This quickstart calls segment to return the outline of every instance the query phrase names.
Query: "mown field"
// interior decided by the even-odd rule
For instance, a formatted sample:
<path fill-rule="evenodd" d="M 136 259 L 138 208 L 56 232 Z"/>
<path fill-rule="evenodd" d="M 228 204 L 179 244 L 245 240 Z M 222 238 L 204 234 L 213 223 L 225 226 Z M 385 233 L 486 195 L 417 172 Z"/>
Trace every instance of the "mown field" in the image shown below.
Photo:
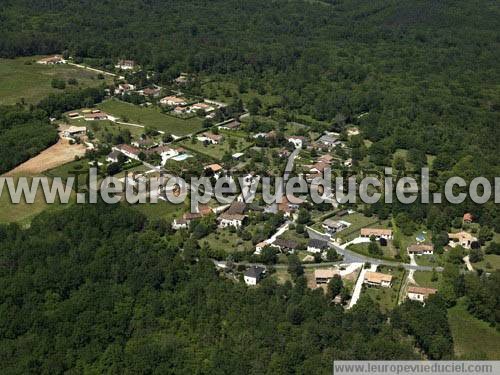
<path fill-rule="evenodd" d="M 97 107 L 107 113 L 120 118 L 120 121 L 132 123 L 147 126 L 166 133 L 181 136 L 187 135 L 201 130 L 202 119 L 197 117 L 186 119 L 181 119 L 161 113 L 159 109 L 155 108 L 147 108 L 116 100 L 108 100 L 99 104 Z"/>
<path fill-rule="evenodd" d="M 0 223 L 5 223 L 16 222 L 22 225 L 28 225 L 33 218 L 35 216 L 45 210 L 58 210 L 69 206 L 70 205 L 63 205 L 59 203 L 50 204 L 46 203 L 40 186 L 38 190 L 33 203 L 29 204 L 23 199 L 17 204 L 12 203 L 7 188 L 6 184 L 0 194 Z M 74 202 L 75 194 L 72 192 L 70 202 Z"/>
<path fill-rule="evenodd" d="M 483 359 L 487 359 L 492 360 L 500 358 L 500 333 L 494 328 L 487 323 L 474 317 L 467 311 L 464 303 L 461 301 L 455 306 L 448 310 L 448 319 L 452 333 L 454 342 L 454 347 L 455 355 L 466 358 Z"/>
<path fill-rule="evenodd" d="M 13 59 L 0 59 L 0 104 L 15 104 L 23 99 L 27 103 L 32 104 L 36 103 L 51 93 L 63 91 L 51 87 L 51 82 L 55 77 L 66 81 L 70 78 L 75 78 L 78 82 L 78 86 L 66 85 L 66 90 L 88 87 L 97 86 L 105 82 L 111 82 L 111 78 L 107 77 L 105 81 L 97 79 L 97 73 L 89 71 L 73 66 L 65 64 L 49 66 L 35 63 L 40 57 L 33 56 Z"/>

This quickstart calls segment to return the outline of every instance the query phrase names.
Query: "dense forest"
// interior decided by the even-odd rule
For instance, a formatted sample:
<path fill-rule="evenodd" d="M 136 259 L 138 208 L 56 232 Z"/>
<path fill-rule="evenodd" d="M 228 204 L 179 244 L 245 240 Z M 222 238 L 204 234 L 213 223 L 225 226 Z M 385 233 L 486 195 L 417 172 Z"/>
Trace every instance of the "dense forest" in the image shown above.
<path fill-rule="evenodd" d="M 55 127 L 51 125 L 45 111 L 41 110 L 34 110 L 28 111 L 21 107 L 13 106 L 0 106 L 0 175 L 21 163 L 36 155 L 50 145 L 55 143 L 58 138 L 57 131 Z"/>
<path fill-rule="evenodd" d="M 168 234 L 163 223 L 151 223 L 132 208 L 99 204 L 72 207 L 59 213 L 43 213 L 35 219 L 29 229 L 20 229 L 16 224 L 0 226 L 0 358 L 2 373 L 44 373 L 57 374 L 69 371 L 93 373 L 187 373 L 243 373 L 247 374 L 308 373 L 313 374 L 330 373 L 333 358 L 358 359 L 417 358 L 421 356 L 414 345 L 432 358 L 450 358 L 452 343 L 446 319 L 445 302 L 439 298 L 432 299 L 423 307 L 418 303 L 406 303 L 396 310 L 390 324 L 375 302 L 365 296 L 347 313 L 339 305 L 331 304 L 322 291 L 307 289 L 305 277 L 298 277 L 294 286 L 289 282 L 281 286 L 267 279 L 257 289 L 219 277 L 211 261 L 201 255 L 187 259 L 181 250 L 186 239 L 180 234 Z M 400 319 L 405 316 L 415 316 L 404 323 Z"/>

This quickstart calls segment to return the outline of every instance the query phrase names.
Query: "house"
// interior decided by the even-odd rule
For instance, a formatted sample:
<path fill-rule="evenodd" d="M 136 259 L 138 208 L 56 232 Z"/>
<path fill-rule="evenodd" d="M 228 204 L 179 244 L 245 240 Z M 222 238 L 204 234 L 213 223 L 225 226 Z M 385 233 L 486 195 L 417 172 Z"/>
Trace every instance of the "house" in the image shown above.
<path fill-rule="evenodd" d="M 63 131 L 63 137 L 68 138 L 72 138 L 76 136 L 78 136 L 85 135 L 87 130 L 86 127 L 84 127 L 70 126 L 70 127 L 64 130 Z"/>
<path fill-rule="evenodd" d="M 236 153 L 231 156 L 233 158 L 231 159 L 237 160 L 241 158 L 241 157 L 245 155 L 245 153 L 239 152 L 240 153 Z"/>
<path fill-rule="evenodd" d="M 186 99 L 182 97 L 170 96 L 166 96 L 160 100 L 160 104 L 164 105 L 173 106 L 183 106 L 187 105 L 187 99 Z"/>
<path fill-rule="evenodd" d="M 392 239 L 392 231 L 391 229 L 371 228 L 362 228 L 361 231 L 361 237 L 364 237 L 369 238 L 373 236 L 377 239 L 383 238 L 387 240 Z"/>
<path fill-rule="evenodd" d="M 180 75 L 176 78 L 173 80 L 178 84 L 184 84 L 188 82 L 188 74 L 186 73 L 180 73 Z"/>
<path fill-rule="evenodd" d="M 288 137 L 287 140 L 288 142 L 293 144 L 295 148 L 301 148 L 305 145 L 306 141 L 306 138 L 302 136 L 290 136 L 292 137 Z"/>
<path fill-rule="evenodd" d="M 237 229 L 241 228 L 243 225 L 246 218 L 246 215 L 238 214 L 232 214 L 227 212 L 223 212 L 217 219 L 219 228 L 226 228 L 231 226 Z"/>
<path fill-rule="evenodd" d="M 331 268 L 327 268 L 329 269 L 315 269 L 314 273 L 314 277 L 317 285 L 324 284 L 326 284 L 336 275 L 340 276 L 340 272 L 338 270 Z"/>
<path fill-rule="evenodd" d="M 261 267 L 253 266 L 252 266 L 245 271 L 244 276 L 244 280 L 247 285 L 257 285 L 257 283 L 262 279 L 264 272 L 265 274 L 265 269 Z"/>
<path fill-rule="evenodd" d="M 307 251 L 310 252 L 315 253 L 319 253 L 329 248 L 328 242 L 323 240 L 315 239 L 310 239 L 307 247 Z"/>
<path fill-rule="evenodd" d="M 119 60 L 117 64 L 116 63 L 115 68 L 125 70 L 133 70 L 135 67 L 136 66 L 135 61 L 131 60 Z"/>
<path fill-rule="evenodd" d="M 140 91 L 138 92 L 141 94 L 145 96 L 153 97 L 156 98 L 160 96 L 161 90 L 160 88 L 147 88 Z"/>
<path fill-rule="evenodd" d="M 124 144 L 120 145 L 117 145 L 111 149 L 119 152 L 123 154 L 129 158 L 136 160 L 140 160 L 139 157 L 140 152 L 141 154 L 141 150 L 134 147 L 130 145 Z"/>
<path fill-rule="evenodd" d="M 332 155 L 328 154 L 323 154 L 325 155 L 320 156 L 317 161 L 320 162 L 328 164 L 331 164 L 334 158 Z"/>
<path fill-rule="evenodd" d="M 214 111 L 215 109 L 214 107 L 206 103 L 200 102 L 201 103 L 197 103 L 190 106 L 190 111 L 194 111 L 196 112 L 200 110 L 205 111 L 203 112 L 208 113 Z"/>
<path fill-rule="evenodd" d="M 73 118 L 79 117 L 81 115 L 77 112 L 72 112 L 68 114 L 68 117 Z"/>
<path fill-rule="evenodd" d="M 217 174 L 217 173 L 222 171 L 223 169 L 223 168 L 220 164 L 214 163 L 216 164 L 211 164 L 204 167 L 204 170 L 210 170 L 213 174 Z"/>
<path fill-rule="evenodd" d="M 350 127 L 352 128 L 347 129 L 347 134 L 348 136 L 352 136 L 359 135 L 360 133 L 359 129 L 355 127 Z"/>
<path fill-rule="evenodd" d="M 151 149 L 158 146 L 158 143 L 153 140 L 154 139 L 148 138 L 144 138 L 146 139 L 141 138 L 136 140 L 131 143 L 134 147 L 136 147 L 144 149 Z"/>
<path fill-rule="evenodd" d="M 125 83 L 121 84 L 119 84 L 118 87 L 116 87 L 114 92 L 116 96 L 117 95 L 122 95 L 127 92 L 129 92 L 135 90 L 135 86 L 131 84 Z"/>
<path fill-rule="evenodd" d="M 473 242 L 477 242 L 477 238 L 473 236 L 470 233 L 463 231 L 456 233 L 448 233 L 448 236 L 450 240 L 450 246 L 455 247 L 453 246 L 459 245 L 467 249 L 470 249 Z"/>
<path fill-rule="evenodd" d="M 407 298 L 411 300 L 422 302 L 424 302 L 429 296 L 437 293 L 437 289 L 414 286 L 409 286 L 407 293 Z"/>
<path fill-rule="evenodd" d="M 283 212 L 285 217 L 289 217 L 293 214 L 292 213 L 296 211 L 304 201 L 301 199 L 292 195 L 288 197 L 288 196 L 284 195 L 281 199 L 281 203 L 277 203 L 277 208 L 279 212 Z"/>
<path fill-rule="evenodd" d="M 182 229 L 186 229 L 189 227 L 189 223 L 187 220 L 183 219 L 174 219 L 172 223 L 172 229 L 177 230 Z"/>
<path fill-rule="evenodd" d="M 339 221 L 330 219 L 327 219 L 323 221 L 322 226 L 328 234 L 332 235 L 348 227 L 347 223 L 343 221 Z"/>
<path fill-rule="evenodd" d="M 323 173 L 326 168 L 330 166 L 328 165 L 330 164 L 320 161 L 311 166 L 310 171 L 312 173 L 319 174 Z"/>
<path fill-rule="evenodd" d="M 391 287 L 392 281 L 392 275 L 378 272 L 366 271 L 363 282 L 366 284 L 373 286 Z"/>
<path fill-rule="evenodd" d="M 220 228 L 225 228 L 231 226 L 238 229 L 243 225 L 245 220 L 247 216 L 245 214 L 246 208 L 246 204 L 242 202 L 234 201 L 226 211 L 219 216 L 217 220 Z"/>
<path fill-rule="evenodd" d="M 255 248 L 256 249 L 254 253 L 255 254 L 259 255 L 265 247 L 269 246 L 269 243 L 265 241 L 261 241 L 263 242 L 258 243 Z"/>
<path fill-rule="evenodd" d="M 353 161 L 352 158 L 349 158 L 347 159 L 343 162 L 343 165 L 346 167 L 351 167 L 353 165 Z"/>
<path fill-rule="evenodd" d="M 181 151 L 178 150 L 164 145 L 163 146 L 159 146 L 151 148 L 144 152 L 148 155 L 155 154 L 159 154 L 160 155 L 162 159 L 161 163 L 162 167 L 167 161 L 168 160 L 175 157 L 179 155 Z"/>
<path fill-rule="evenodd" d="M 281 252 L 286 253 L 295 251 L 298 247 L 299 245 L 296 241 L 279 238 L 278 238 L 270 245 L 276 247 L 281 251 Z"/>
<path fill-rule="evenodd" d="M 431 244 L 411 244 L 411 245 L 407 247 L 407 251 L 408 255 L 432 255 L 434 251 L 434 246 Z"/>
<path fill-rule="evenodd" d="M 173 229 L 179 229 L 188 227 L 192 221 L 200 219 L 209 215 L 213 213 L 213 210 L 207 205 L 199 204 L 196 209 L 196 212 L 185 212 L 182 217 L 182 219 L 175 219 L 172 225 Z"/>
<path fill-rule="evenodd" d="M 94 112 L 88 113 L 84 115 L 84 119 L 87 121 L 95 121 L 106 120 L 108 119 L 108 115 L 106 113 L 98 111 L 99 112 Z"/>
<path fill-rule="evenodd" d="M 210 132 L 205 132 L 198 136 L 197 135 L 197 140 L 201 142 L 205 142 L 210 143 L 214 145 L 216 145 L 220 143 L 223 137 L 220 135 L 214 134 Z"/>
<path fill-rule="evenodd" d="M 60 55 L 53 55 L 55 56 L 51 56 L 43 58 L 37 61 L 38 64 L 47 65 L 53 65 L 66 63 L 66 60 Z"/>
<path fill-rule="evenodd" d="M 113 150 L 112 152 L 107 155 L 106 160 L 107 162 L 112 163 L 117 163 L 119 160 L 118 156 L 122 153 L 116 150 Z"/>
<path fill-rule="evenodd" d="M 474 218 L 472 214 L 470 213 L 465 213 L 463 216 L 463 223 L 466 224 L 466 223 L 469 224 L 473 222 Z"/>
<path fill-rule="evenodd" d="M 341 143 L 338 138 L 338 137 L 332 134 L 332 133 L 329 133 L 322 135 L 317 141 L 321 146 L 326 148 L 331 149 L 335 147 Z"/>
<path fill-rule="evenodd" d="M 241 125 L 241 123 L 240 122 L 236 120 L 232 120 L 219 126 L 219 129 L 231 130 L 235 130 L 239 128 Z"/>

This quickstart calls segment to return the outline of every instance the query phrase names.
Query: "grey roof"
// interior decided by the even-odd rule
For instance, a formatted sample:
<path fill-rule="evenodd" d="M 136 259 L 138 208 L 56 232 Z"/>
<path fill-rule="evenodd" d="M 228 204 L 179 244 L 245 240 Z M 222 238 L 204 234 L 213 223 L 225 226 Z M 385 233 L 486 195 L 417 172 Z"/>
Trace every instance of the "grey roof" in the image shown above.
<path fill-rule="evenodd" d="M 272 243 L 275 245 L 280 247 L 281 248 L 295 249 L 298 247 L 298 243 L 296 241 L 279 238 Z"/>
<path fill-rule="evenodd" d="M 332 145 L 338 142 L 338 138 L 334 136 L 325 134 L 320 137 L 318 141 L 328 144 L 332 144 Z"/>
<path fill-rule="evenodd" d="M 242 214 L 245 212 L 246 208 L 246 203 L 242 202 L 234 201 L 227 210 L 226 213 L 231 214 Z"/>
<path fill-rule="evenodd" d="M 118 151 L 117 150 L 113 150 L 113 151 L 109 153 L 107 157 L 110 158 L 114 159 L 118 158 L 118 157 L 121 153 Z"/>
<path fill-rule="evenodd" d="M 265 272 L 265 269 L 261 267 L 253 266 L 252 266 L 245 271 L 244 276 L 259 279 L 261 275 Z"/>
<path fill-rule="evenodd" d="M 308 244 L 309 247 L 319 248 L 320 249 L 324 249 L 328 248 L 328 242 L 323 240 L 315 239 L 311 239 Z"/>

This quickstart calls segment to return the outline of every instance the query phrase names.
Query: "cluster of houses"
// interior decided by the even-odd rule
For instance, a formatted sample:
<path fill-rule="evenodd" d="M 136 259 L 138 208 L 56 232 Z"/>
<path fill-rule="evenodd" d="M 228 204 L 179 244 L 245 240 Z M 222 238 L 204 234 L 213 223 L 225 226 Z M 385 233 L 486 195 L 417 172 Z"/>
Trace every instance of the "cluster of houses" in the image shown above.
<path fill-rule="evenodd" d="M 202 112 L 208 118 L 213 118 L 215 115 L 215 110 L 223 105 L 222 104 L 207 100 L 196 102 L 190 104 L 190 100 L 184 97 L 175 95 L 169 95 L 160 99 L 160 104 L 165 106 L 172 107 L 172 113 L 179 115 L 190 114 Z"/>
<path fill-rule="evenodd" d="M 182 156 L 190 156 L 186 154 L 186 150 L 180 147 L 172 147 L 165 145 L 158 145 L 157 143 L 144 140 L 137 140 L 139 141 L 134 141 L 132 145 L 125 144 L 117 145 L 112 148 L 112 152 L 108 155 L 106 160 L 111 163 L 118 162 L 118 156 L 120 153 L 133 160 L 140 160 L 140 155 L 143 154 L 147 156 L 149 155 L 156 154 L 160 155 L 161 159 L 161 165 L 163 166 L 167 160 Z"/>

